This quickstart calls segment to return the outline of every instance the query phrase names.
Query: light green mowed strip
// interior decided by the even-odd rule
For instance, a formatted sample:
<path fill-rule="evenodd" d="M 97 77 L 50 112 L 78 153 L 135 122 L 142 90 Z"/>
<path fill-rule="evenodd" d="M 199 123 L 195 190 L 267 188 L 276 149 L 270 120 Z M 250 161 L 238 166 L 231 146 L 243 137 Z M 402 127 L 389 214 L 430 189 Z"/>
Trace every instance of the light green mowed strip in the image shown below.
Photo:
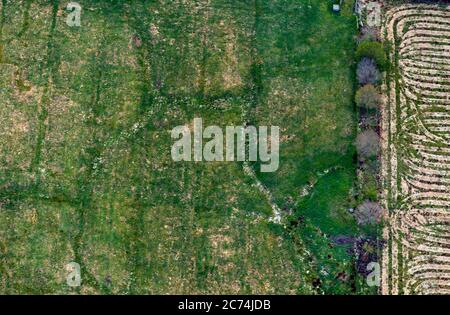
<path fill-rule="evenodd" d="M 319 116 L 324 113 L 324 119 L 338 118 L 335 132 L 342 136 L 325 143 L 324 153 L 349 151 L 352 124 L 350 112 L 351 83 L 348 62 L 340 62 L 337 71 L 319 71 L 323 60 L 311 58 L 315 53 L 307 48 L 322 45 L 326 51 L 330 49 L 322 40 L 333 38 L 338 31 L 346 41 L 352 36 L 351 18 L 332 16 L 321 1 L 251 1 L 247 2 L 215 1 L 168 2 L 136 1 L 131 5 L 116 1 L 79 1 L 83 8 L 80 28 L 66 26 L 65 2 L 54 1 L 2 1 L 0 115 L 0 293 L 312 293 L 312 281 L 317 270 L 311 270 L 309 252 L 301 240 L 278 233 L 266 222 L 272 211 L 265 198 L 243 172 L 239 163 L 174 163 L 170 156 L 170 130 L 176 125 L 191 124 L 193 117 L 202 117 L 206 125 L 242 125 L 245 116 L 256 124 L 299 125 L 287 132 L 303 138 L 302 128 L 322 122 Z M 282 200 L 293 181 L 288 166 L 296 163 L 295 155 L 306 147 L 285 145 L 280 173 L 290 184 L 272 185 L 268 178 L 263 178 L 274 191 L 278 200 Z M 73 261 L 81 264 L 82 286 L 74 289 L 67 286 L 65 265 Z M 318 141 L 309 141 L 310 146 L 323 146 L 328 130 L 317 130 Z M 327 105 L 310 114 L 303 109 L 306 103 L 311 109 L 323 96 Z M 339 98 L 340 93 L 330 91 L 330 77 L 348 97 Z M 347 59 L 351 46 L 339 46 Z M 337 27 L 342 20 L 347 26 L 339 30 L 329 29 L 330 25 Z M 139 48 L 133 42 L 134 34 L 143 41 Z M 322 78 L 311 82 L 312 73 L 318 71 Z M 332 104 L 336 95 L 339 103 Z"/>

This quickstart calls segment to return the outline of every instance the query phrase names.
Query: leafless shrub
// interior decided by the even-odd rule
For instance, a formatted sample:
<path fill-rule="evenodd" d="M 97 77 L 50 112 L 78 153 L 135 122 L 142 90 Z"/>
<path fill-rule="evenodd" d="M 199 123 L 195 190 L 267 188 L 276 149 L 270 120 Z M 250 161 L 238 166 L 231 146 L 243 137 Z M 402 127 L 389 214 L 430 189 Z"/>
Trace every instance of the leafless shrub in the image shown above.
<path fill-rule="evenodd" d="M 376 65 L 375 61 L 369 58 L 364 57 L 361 60 L 358 64 L 357 69 L 357 77 L 358 81 L 361 85 L 372 84 L 376 84 L 380 82 L 381 76 L 381 75 Z"/>
<path fill-rule="evenodd" d="M 356 146 L 359 156 L 363 159 L 367 159 L 373 157 L 377 155 L 379 151 L 379 138 L 375 131 L 374 131 L 370 129 L 365 131 L 364 131 L 357 136 L 356 142 Z"/>
<path fill-rule="evenodd" d="M 374 202 L 366 200 L 362 204 L 357 207 L 354 213 L 356 219 L 358 224 L 362 225 L 369 224 L 373 224 L 380 223 L 382 216 L 382 208 L 381 206 L 378 202 Z"/>
<path fill-rule="evenodd" d="M 355 101 L 357 105 L 357 106 L 369 109 L 375 109 L 379 108 L 381 101 L 381 97 L 380 93 L 378 93 L 377 89 L 371 84 L 367 84 L 359 89 L 356 93 L 355 97 Z"/>

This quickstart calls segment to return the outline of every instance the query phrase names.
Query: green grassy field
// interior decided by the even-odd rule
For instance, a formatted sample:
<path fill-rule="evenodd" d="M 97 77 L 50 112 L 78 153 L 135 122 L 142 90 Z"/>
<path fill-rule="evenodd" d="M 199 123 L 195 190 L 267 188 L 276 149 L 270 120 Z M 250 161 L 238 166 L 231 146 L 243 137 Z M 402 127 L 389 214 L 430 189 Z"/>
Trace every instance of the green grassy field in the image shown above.
<path fill-rule="evenodd" d="M 353 56 L 356 25 L 349 1 L 340 15 L 331 14 L 330 2 L 321 0 L 231 1 L 77 1 L 82 5 L 81 27 L 70 27 L 65 24 L 67 3 L 62 1 L 6 1 L 1 2 L 0 53 L 0 293 L 146 293 L 275 293 L 279 294 L 356 293 L 360 292 L 353 269 L 353 257 L 346 252 L 346 247 L 331 244 L 330 236 L 358 234 L 358 230 L 347 209 L 354 205 L 355 170 L 353 141 L 356 128 L 356 118 L 353 112 Z M 172 162 L 170 130 L 177 125 L 190 124 L 194 117 L 202 117 L 205 125 L 241 125 L 247 120 L 256 125 L 277 125 L 281 127 L 280 167 L 276 173 L 256 174 L 273 194 L 276 202 L 285 212 L 285 226 L 267 222 L 272 210 L 267 200 L 237 163 Z M 77 288 L 67 287 L 65 265 L 72 261 L 81 264 L 82 286 Z"/>

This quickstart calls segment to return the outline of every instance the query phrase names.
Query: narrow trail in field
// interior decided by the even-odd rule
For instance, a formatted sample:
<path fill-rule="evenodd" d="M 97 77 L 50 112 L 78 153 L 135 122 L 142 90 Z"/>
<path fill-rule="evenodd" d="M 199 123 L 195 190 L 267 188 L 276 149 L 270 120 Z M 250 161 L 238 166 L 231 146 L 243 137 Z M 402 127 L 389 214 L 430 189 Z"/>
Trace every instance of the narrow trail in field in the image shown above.
<path fill-rule="evenodd" d="M 138 108 L 136 114 L 136 121 L 130 129 L 134 132 L 126 132 L 118 137 L 117 141 L 139 134 L 143 131 L 144 125 L 148 124 L 148 116 L 142 114 L 152 108 L 153 100 L 152 88 L 156 87 L 160 79 L 158 65 L 155 59 L 158 60 L 154 47 L 151 32 L 146 28 L 141 26 L 151 22 L 149 15 L 141 16 L 139 10 L 135 9 L 127 13 L 131 17 L 128 21 L 128 27 L 133 30 L 134 34 L 138 38 L 140 43 L 139 47 L 134 46 L 134 51 L 136 56 L 140 81 L 141 81 L 140 99 Z M 151 277 L 152 273 L 151 267 L 145 261 L 147 254 L 145 241 L 141 238 L 146 234 L 145 223 L 145 210 L 148 205 L 141 197 L 148 193 L 145 188 L 148 184 L 145 177 L 140 174 L 135 174 L 132 181 L 137 183 L 136 189 L 132 194 L 134 211 L 131 217 L 127 219 L 129 225 L 133 227 L 131 239 L 127 243 L 127 261 L 130 266 L 131 271 L 127 286 L 128 293 L 135 294 L 143 293 L 136 289 L 140 288 L 146 288 L 144 282 L 146 278 Z M 144 137 L 137 141 L 144 141 L 144 144 L 138 143 L 130 147 L 130 155 L 139 157 L 137 162 L 144 169 L 146 166 L 146 153 L 138 154 L 138 149 L 150 147 L 148 138 Z M 137 140 L 126 142 L 135 143 Z M 147 288 L 147 294 L 151 288 Z M 146 23 L 142 23 L 143 19 Z"/>
<path fill-rule="evenodd" d="M 130 293 L 138 293 L 135 288 L 143 287 L 138 284 L 146 267 L 143 260 L 146 256 L 145 249 L 145 244 L 141 238 L 145 234 L 144 219 L 145 211 L 141 199 L 142 195 L 140 191 L 145 185 L 141 176 L 138 177 L 133 179 L 133 182 L 138 183 L 137 189 L 133 194 L 133 208 L 135 208 L 135 213 L 129 220 L 131 226 L 133 226 L 132 239 L 129 246 L 128 260 L 133 270 L 127 286 Z M 151 99 L 149 86 L 152 84 L 149 73 L 148 61 L 143 51 L 144 49 L 147 53 L 151 52 L 145 48 L 147 48 L 147 44 L 146 42 L 138 57 L 139 63 L 142 69 L 140 78 L 142 78 L 143 88 L 141 95 L 140 108 L 139 110 L 148 109 L 151 105 Z M 140 156 L 144 159 L 145 155 L 135 154 L 136 148 L 132 145 L 130 153 L 131 156 Z M 137 33 L 141 36 L 142 36 L 142 33 Z"/>
<path fill-rule="evenodd" d="M 262 67 L 261 59 L 258 47 L 258 35 L 260 27 L 261 21 L 261 9 L 260 5 L 259 0 L 254 0 L 254 16 L 253 35 L 251 41 L 251 53 L 252 63 L 251 68 L 252 84 L 251 88 L 252 94 L 252 107 L 256 107 L 260 101 L 260 96 L 263 88 L 262 85 L 261 67 Z"/>
<path fill-rule="evenodd" d="M 29 171 L 34 173 L 35 176 L 34 181 L 34 186 L 32 191 L 37 191 L 40 189 L 41 177 L 40 165 L 42 148 L 45 138 L 47 127 L 48 107 L 50 103 L 52 94 L 52 81 L 55 69 L 54 66 L 54 35 L 57 21 L 56 20 L 59 2 L 59 0 L 54 0 L 52 3 L 51 24 L 47 42 L 47 53 L 45 63 L 41 74 L 44 79 L 44 90 L 38 105 L 37 112 L 38 127 L 34 156 L 29 167 Z M 35 242 L 29 242 L 33 252 L 35 252 L 36 246 Z M 40 209 L 37 209 L 37 216 L 39 216 Z"/>
<path fill-rule="evenodd" d="M 252 123 L 252 119 L 250 114 L 251 110 L 256 108 L 260 102 L 260 97 L 263 88 L 261 76 L 261 63 L 258 45 L 258 36 L 261 18 L 261 9 L 259 0 L 254 0 L 253 8 L 254 13 L 253 35 L 251 41 L 251 56 L 252 60 L 251 71 L 251 84 L 250 88 L 251 94 L 251 101 L 249 105 L 242 109 L 242 114 L 244 123 Z M 244 162 L 242 167 L 245 174 L 251 178 L 252 178 L 255 187 L 265 196 L 268 203 L 272 209 L 272 215 L 268 220 L 275 223 L 280 223 L 282 218 L 281 214 L 281 210 L 274 200 L 272 193 L 258 178 L 253 168 L 249 164 L 248 162 Z"/>
<path fill-rule="evenodd" d="M 91 210 L 96 207 L 92 202 L 94 190 L 94 185 L 95 175 L 93 171 L 94 165 L 102 153 L 103 146 L 101 141 L 98 137 L 95 130 L 99 127 L 97 120 L 101 114 L 101 106 L 100 101 L 102 84 L 104 74 L 103 72 L 104 58 L 100 47 L 95 57 L 96 71 L 93 73 L 95 89 L 91 99 L 90 108 L 85 109 L 93 114 L 91 118 L 87 121 L 87 127 L 92 129 L 89 149 L 86 151 L 85 155 L 80 157 L 81 163 L 85 166 L 80 166 L 80 169 L 86 168 L 84 176 L 79 178 L 77 182 L 77 190 L 79 203 L 76 209 L 78 216 L 78 233 L 74 236 L 73 249 L 75 257 L 75 261 L 80 264 L 84 281 L 90 285 L 105 292 L 110 292 L 110 288 L 97 280 L 95 276 L 90 272 L 84 261 L 84 257 L 82 248 L 86 222 L 87 210 Z"/>
<path fill-rule="evenodd" d="M 209 31 L 208 24 L 210 11 L 209 9 L 211 1 L 207 0 L 205 6 L 205 11 L 203 15 L 204 19 L 202 19 L 201 34 L 201 48 L 202 46 L 201 52 L 200 75 L 200 84 L 199 89 L 201 97 L 204 98 L 205 96 L 206 82 L 207 84 L 206 73 L 206 66 L 208 58 L 208 47 Z"/>
<path fill-rule="evenodd" d="M 22 27 L 17 36 L 18 37 L 20 37 L 24 35 L 27 31 L 29 27 L 29 23 L 30 15 L 29 13 L 32 1 L 33 0 L 26 0 L 25 5 L 23 17 L 23 22 Z"/>
<path fill-rule="evenodd" d="M 272 216 L 268 220 L 275 223 L 281 223 L 281 210 L 275 202 L 272 194 L 270 191 L 257 177 L 254 170 L 252 169 L 248 163 L 249 162 L 245 162 L 244 161 L 243 166 L 244 173 L 253 179 L 255 185 L 262 194 L 266 197 L 267 201 L 271 207 L 273 212 Z"/>
<path fill-rule="evenodd" d="M 0 64 L 4 63 L 3 62 L 3 52 L 4 48 L 3 43 L 3 30 L 6 17 L 6 0 L 2 0 L 1 2 L 0 21 Z"/>
<path fill-rule="evenodd" d="M 57 13 L 59 4 L 59 0 L 54 0 L 52 8 L 52 20 L 47 45 L 47 52 L 46 63 L 42 75 L 45 79 L 46 84 L 45 85 L 42 97 L 38 106 L 38 131 L 35 148 L 35 154 L 30 166 L 30 171 L 35 171 L 36 181 L 36 185 L 38 188 L 40 181 L 40 171 L 39 169 L 43 144 L 47 129 L 48 106 L 51 100 L 52 92 L 52 82 L 55 70 L 53 66 L 55 59 L 53 38 L 55 33 Z"/>

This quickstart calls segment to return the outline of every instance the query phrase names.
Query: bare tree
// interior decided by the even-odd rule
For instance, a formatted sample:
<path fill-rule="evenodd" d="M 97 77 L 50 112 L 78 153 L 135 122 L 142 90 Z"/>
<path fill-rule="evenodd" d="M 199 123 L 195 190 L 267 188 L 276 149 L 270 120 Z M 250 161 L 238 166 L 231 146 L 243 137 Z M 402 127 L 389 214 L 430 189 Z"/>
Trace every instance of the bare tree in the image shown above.
<path fill-rule="evenodd" d="M 357 77 L 358 81 L 361 85 L 372 84 L 376 84 L 380 82 L 381 76 L 379 71 L 374 60 L 366 57 L 365 57 L 361 59 L 362 60 L 358 63 L 357 70 Z"/>
<path fill-rule="evenodd" d="M 371 84 L 367 84 L 359 89 L 356 93 L 355 97 L 355 101 L 357 105 L 357 106 L 369 109 L 375 109 L 379 108 L 381 101 L 381 96 L 378 92 L 376 88 Z"/>
<path fill-rule="evenodd" d="M 380 223 L 382 216 L 382 211 L 383 211 L 381 206 L 378 202 L 374 202 L 367 200 L 360 205 L 356 208 L 354 214 L 358 224 L 364 225 L 367 224 L 373 224 Z"/>
<path fill-rule="evenodd" d="M 357 136 L 356 142 L 356 146 L 359 156 L 363 159 L 367 159 L 377 155 L 379 151 L 379 138 L 375 131 L 374 131 L 370 129 L 365 131 L 364 131 Z"/>

